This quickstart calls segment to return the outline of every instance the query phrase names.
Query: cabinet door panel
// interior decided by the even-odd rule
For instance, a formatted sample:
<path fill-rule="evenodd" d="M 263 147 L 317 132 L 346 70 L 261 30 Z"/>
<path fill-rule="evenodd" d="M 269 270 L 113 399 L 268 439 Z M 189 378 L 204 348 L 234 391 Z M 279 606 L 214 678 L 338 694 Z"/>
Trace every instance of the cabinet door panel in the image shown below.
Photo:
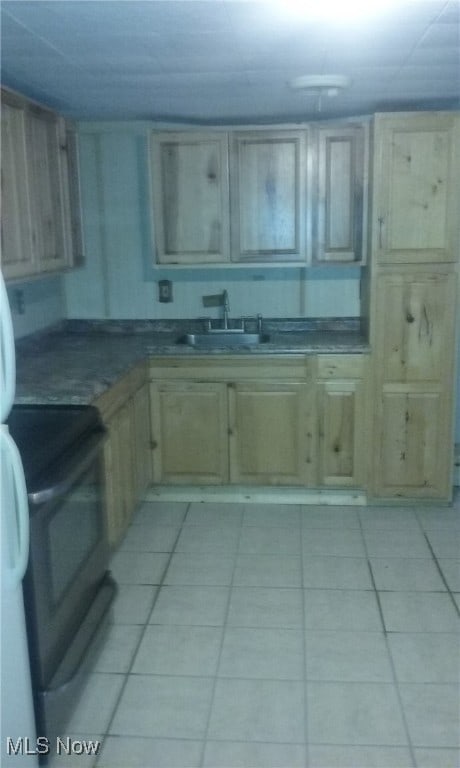
<path fill-rule="evenodd" d="M 362 482 L 364 453 L 363 448 L 362 424 L 364 413 L 364 398 L 362 392 L 362 385 L 360 381 L 324 381 L 319 383 L 319 449 L 318 464 L 320 485 L 335 486 L 359 486 Z"/>
<path fill-rule="evenodd" d="M 151 385 L 152 421 L 152 430 L 155 447 L 154 458 L 154 482 L 220 484 L 228 479 L 227 412 L 226 386 L 222 384 L 195 384 L 183 382 L 166 382 Z"/>
<path fill-rule="evenodd" d="M 147 488 L 151 481 L 151 465 L 152 467 L 151 454 L 150 421 L 150 406 L 149 389 L 148 385 L 144 385 L 135 394 L 133 398 L 135 443 L 135 466 L 136 498 L 140 498 Z"/>
<path fill-rule="evenodd" d="M 60 269 L 66 265 L 66 247 L 64 235 L 63 205 L 61 188 L 62 178 L 60 167 L 59 130 L 57 118 L 44 116 L 29 111 L 27 119 L 31 170 L 30 178 L 31 182 L 32 230 L 32 240 L 40 271 Z"/>
<path fill-rule="evenodd" d="M 459 176 L 455 151 L 455 136 L 458 129 L 455 116 L 432 115 L 403 115 L 399 118 L 377 119 L 376 142 L 378 165 L 376 176 L 376 199 L 374 224 L 376 249 L 380 262 L 414 262 L 455 261 L 457 257 L 456 246 L 457 238 L 455 234 L 458 214 L 455 209 L 455 187 Z"/>
<path fill-rule="evenodd" d="M 152 142 L 152 166 L 156 232 L 157 236 L 158 261 L 162 263 L 195 263 L 229 261 L 229 237 L 228 144 L 227 134 L 205 134 L 183 133 L 177 134 L 154 134 Z"/>
<path fill-rule="evenodd" d="M 379 493 L 384 496 L 427 496 L 448 495 L 447 487 L 449 468 L 446 455 L 449 451 L 443 440 L 445 426 L 443 396 L 441 392 L 403 391 L 392 391 L 388 388 L 383 394 L 381 408 L 381 448 L 377 470 Z"/>
<path fill-rule="evenodd" d="M 229 388 L 230 439 L 230 474 L 232 483 L 272 485 L 304 485 L 311 471 L 312 460 L 311 451 L 311 435 L 306 386 L 301 383 L 268 382 L 264 384 L 250 383 L 231 384 Z"/>
<path fill-rule="evenodd" d="M 271 260 L 276 261 L 305 259 L 305 220 L 306 216 L 305 199 L 305 137 L 301 132 L 261 133 L 235 135 L 233 147 L 232 205 L 233 214 L 232 231 L 234 243 L 233 259 L 237 261 Z"/>
<path fill-rule="evenodd" d="M 316 261 L 345 262 L 362 262 L 365 256 L 363 243 L 366 230 L 367 178 L 364 171 L 367 167 L 367 135 L 363 126 L 355 126 L 347 128 L 318 128 L 318 205 L 314 236 L 316 244 L 315 257 Z"/>
<path fill-rule="evenodd" d="M 377 348 L 380 353 L 381 379 L 387 382 L 397 382 L 438 381 L 442 371 L 444 376 L 450 376 L 454 331 L 456 291 L 456 273 L 400 274 L 380 275 L 377 290 L 377 315 L 379 319 L 379 332 L 377 342 Z"/>
<path fill-rule="evenodd" d="M 112 548 L 117 545 L 123 534 L 125 526 L 126 490 L 123 485 L 124 476 L 123 471 L 123 441 L 121 427 L 120 411 L 112 417 L 108 426 L 108 439 L 105 444 L 104 451 L 106 490 L 106 508 L 109 542 Z"/>
<path fill-rule="evenodd" d="M 5 278 L 13 278 L 31 274 L 34 268 L 31 238 L 31 221 L 27 166 L 25 124 L 24 110 L 2 102 L 1 117 L 1 235 L 2 269 Z"/>

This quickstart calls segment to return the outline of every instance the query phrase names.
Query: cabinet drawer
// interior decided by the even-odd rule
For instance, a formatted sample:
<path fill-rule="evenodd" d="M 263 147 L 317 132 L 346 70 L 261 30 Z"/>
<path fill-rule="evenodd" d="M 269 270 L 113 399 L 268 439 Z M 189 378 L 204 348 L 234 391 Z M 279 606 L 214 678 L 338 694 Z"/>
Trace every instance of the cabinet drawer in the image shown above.
<path fill-rule="evenodd" d="M 318 358 L 318 377 L 324 379 L 359 379 L 363 377 L 366 370 L 368 358 L 362 355 L 320 355 Z"/>

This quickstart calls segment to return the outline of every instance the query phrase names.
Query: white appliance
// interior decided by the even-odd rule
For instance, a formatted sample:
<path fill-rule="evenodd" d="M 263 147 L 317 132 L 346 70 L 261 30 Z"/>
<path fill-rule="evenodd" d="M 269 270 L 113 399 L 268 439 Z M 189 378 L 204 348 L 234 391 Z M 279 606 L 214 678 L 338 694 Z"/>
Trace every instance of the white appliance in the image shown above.
<path fill-rule="evenodd" d="M 5 422 L 12 407 L 15 394 L 15 353 L 13 329 L 5 284 L 0 271 L 0 513 L 1 531 L 0 568 L 1 590 L 0 616 L 1 624 L 0 668 L 0 765 L 4 768 L 18 768 L 22 766 L 37 766 L 35 725 L 28 650 L 25 624 L 22 582 L 27 566 L 29 551 L 29 513 L 26 486 L 19 452 L 9 433 Z"/>

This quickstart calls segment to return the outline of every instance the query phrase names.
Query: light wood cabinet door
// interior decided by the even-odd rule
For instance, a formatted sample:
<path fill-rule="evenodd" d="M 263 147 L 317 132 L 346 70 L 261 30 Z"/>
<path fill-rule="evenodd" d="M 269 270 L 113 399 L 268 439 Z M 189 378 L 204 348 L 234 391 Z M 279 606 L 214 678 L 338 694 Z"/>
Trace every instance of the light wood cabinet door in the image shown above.
<path fill-rule="evenodd" d="M 316 158 L 316 208 L 313 232 L 314 258 L 317 262 L 364 263 L 366 257 L 368 164 L 368 135 L 367 126 L 361 125 L 335 127 L 321 127 L 316 130 L 314 143 Z"/>
<path fill-rule="evenodd" d="M 375 123 L 375 147 L 373 229 L 373 248 L 380 263 L 452 262 L 458 259 L 458 208 L 459 148 L 459 121 L 455 114 L 443 113 L 377 115 Z"/>
<path fill-rule="evenodd" d="M 412 271 L 382 273 L 378 276 L 376 294 L 376 359 L 380 382 L 438 382 L 442 376 L 452 387 L 452 368 L 455 335 L 456 275 L 454 271 Z"/>
<path fill-rule="evenodd" d="M 132 401 L 128 401 L 111 417 L 107 426 L 108 432 L 108 438 L 105 447 L 106 504 L 109 542 L 112 547 L 116 546 L 122 537 L 131 520 L 136 501 L 133 448 L 135 435 L 134 429 Z"/>
<path fill-rule="evenodd" d="M 449 409 L 446 405 L 445 393 L 415 385 L 400 387 L 393 385 L 386 385 L 383 390 L 378 408 L 379 433 L 379 443 L 377 447 L 376 474 L 376 492 L 378 496 L 389 497 L 440 497 L 448 498 L 450 494 L 450 480 L 452 468 L 450 459 L 451 449 L 449 442 L 451 430 L 448 421 Z"/>
<path fill-rule="evenodd" d="M 62 190 L 62 174 L 60 164 L 60 149 L 59 145 L 60 135 L 59 122 L 57 116 L 29 107 L 27 115 L 28 154 L 32 219 L 32 242 L 39 272 L 63 269 L 67 264 L 67 255 L 64 228 L 63 195 Z"/>
<path fill-rule="evenodd" d="M 28 178 L 26 147 L 25 116 L 23 108 L 14 106 L 2 99 L 1 120 L 1 267 L 5 279 L 21 277 L 30 274 L 34 271 L 34 263 L 32 245 L 31 217 Z"/>
<path fill-rule="evenodd" d="M 156 236 L 158 263 L 193 264 L 230 261 L 229 231 L 228 140 L 226 132 L 201 134 L 186 132 L 178 133 L 152 134 L 152 175 L 154 210 L 154 225 Z"/>
<path fill-rule="evenodd" d="M 363 485 L 365 476 L 365 459 L 363 426 L 365 418 L 365 403 L 363 382 L 359 380 L 333 380 L 318 382 L 318 477 L 320 486 L 359 487 Z"/>
<path fill-rule="evenodd" d="M 66 266 L 82 266 L 84 262 L 84 247 L 82 225 L 82 209 L 80 189 L 78 137 L 74 128 L 60 119 L 59 123 L 60 137 L 60 159 L 62 203 L 65 249 L 65 258 Z"/>
<path fill-rule="evenodd" d="M 306 179 L 306 131 L 277 131 L 253 132 L 235 133 L 232 140 L 231 192 L 232 200 L 232 260 L 240 261 L 305 261 Z"/>
<path fill-rule="evenodd" d="M 313 475 L 311 407 L 306 383 L 271 381 L 262 383 L 252 382 L 240 382 L 229 385 L 230 479 L 232 483 L 264 485 L 305 485 Z"/>
<path fill-rule="evenodd" d="M 221 383 L 191 383 L 183 381 L 169 382 L 151 383 L 151 416 L 154 453 L 153 457 L 154 479 L 155 483 L 200 484 L 221 484 L 228 481 L 228 437 L 227 428 L 228 418 L 226 385 Z"/>
<path fill-rule="evenodd" d="M 134 443 L 135 465 L 135 478 L 136 498 L 140 499 L 151 481 L 152 477 L 151 442 L 150 427 L 150 397 L 148 384 L 144 384 L 134 395 L 133 400 L 134 430 L 135 436 Z"/>

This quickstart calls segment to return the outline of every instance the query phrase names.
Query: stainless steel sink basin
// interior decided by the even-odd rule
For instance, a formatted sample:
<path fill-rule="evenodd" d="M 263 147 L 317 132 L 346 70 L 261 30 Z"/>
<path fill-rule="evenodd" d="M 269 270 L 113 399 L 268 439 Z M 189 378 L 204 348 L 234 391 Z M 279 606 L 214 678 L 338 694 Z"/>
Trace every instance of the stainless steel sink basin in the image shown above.
<path fill-rule="evenodd" d="M 232 348 L 236 348 L 248 346 L 255 346 L 259 344 L 267 343 L 270 339 L 269 334 L 248 333 L 237 331 L 223 331 L 210 331 L 203 333 L 186 334 L 180 337 L 177 341 L 178 344 L 185 344 L 189 346 L 205 348 L 217 348 L 221 347 Z"/>

